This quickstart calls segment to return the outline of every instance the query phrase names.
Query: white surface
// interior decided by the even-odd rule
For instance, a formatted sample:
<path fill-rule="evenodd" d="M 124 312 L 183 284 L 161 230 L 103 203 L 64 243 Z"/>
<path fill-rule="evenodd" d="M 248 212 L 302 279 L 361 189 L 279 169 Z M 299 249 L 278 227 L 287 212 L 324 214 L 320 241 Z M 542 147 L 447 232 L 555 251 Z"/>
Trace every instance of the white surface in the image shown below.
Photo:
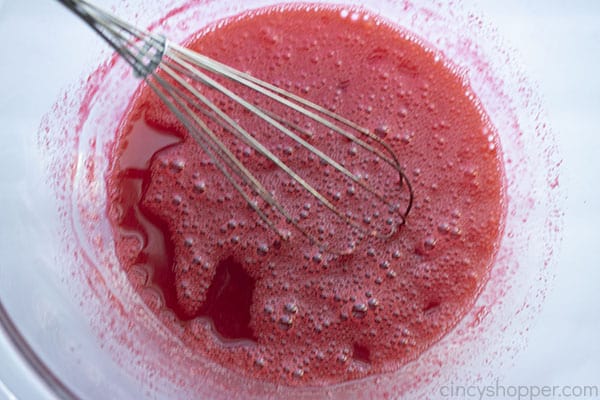
<path fill-rule="evenodd" d="M 42 399 L 47 400 L 53 399 L 52 395 L 46 386 L 35 380 L 31 379 L 33 372 L 23 361 L 12 346 L 12 344 L 8 342 L 7 338 L 2 336 L 2 331 L 0 331 L 0 400 Z"/>
<path fill-rule="evenodd" d="M 558 137 L 564 161 L 564 168 L 560 183 L 568 192 L 563 245 L 555 279 L 542 312 L 530 332 L 528 347 L 516 357 L 514 367 L 499 374 L 503 385 L 600 385 L 600 305 L 600 253 L 598 243 L 600 224 L 600 157 L 597 153 L 600 147 L 600 2 L 591 0 L 565 1 L 531 1 L 506 0 L 474 2 L 497 25 L 500 33 L 520 54 L 527 72 L 540 84 L 539 89 L 545 100 L 550 123 Z M 3 53 L 0 57 L 0 134 L 14 137 L 14 148 L 0 147 L 0 158 L 15 168 L 0 171 L 0 182 L 17 186 L 20 178 L 19 172 L 28 166 L 10 162 L 21 150 L 24 142 L 18 138 L 37 130 L 40 117 L 49 107 L 68 77 L 79 75 L 78 63 L 89 59 L 97 51 L 89 46 L 94 40 L 92 35 L 73 37 L 70 33 L 78 23 L 55 2 L 47 0 L 26 0 L 6 2 L 0 0 L 0 43 Z M 16 358 L 5 340 L 0 337 L 0 399 L 30 399 L 45 398 L 45 392 L 23 377 L 29 374 L 26 367 Z M 67 57 L 73 59 L 68 69 L 58 70 L 42 66 Z M 0 220 L 0 240 L 11 233 Z M 0 208 L 5 198 L 10 193 L 0 193 Z"/>
<path fill-rule="evenodd" d="M 531 331 L 528 348 L 517 357 L 515 368 L 510 371 L 503 383 L 518 385 L 600 385 L 600 251 L 598 243 L 600 224 L 600 158 L 598 154 L 600 147 L 600 65 L 600 2 L 596 1 L 518 1 L 482 2 L 481 7 L 499 27 L 501 34 L 519 51 L 530 76 L 539 82 L 551 125 L 556 133 L 564 161 L 563 175 L 560 184 L 567 188 L 568 198 L 566 210 L 563 248 L 552 289 L 537 322 Z"/>

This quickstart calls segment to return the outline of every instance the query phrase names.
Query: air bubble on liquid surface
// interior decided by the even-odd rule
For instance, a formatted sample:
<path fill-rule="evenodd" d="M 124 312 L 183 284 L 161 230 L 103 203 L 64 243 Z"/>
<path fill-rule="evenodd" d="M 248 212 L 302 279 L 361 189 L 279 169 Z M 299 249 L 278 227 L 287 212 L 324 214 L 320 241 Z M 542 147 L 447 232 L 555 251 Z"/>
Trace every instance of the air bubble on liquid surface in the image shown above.
<path fill-rule="evenodd" d="M 425 239 L 423 245 L 426 250 L 432 250 L 435 246 L 437 242 L 435 238 L 430 236 L 426 238 Z"/>
<path fill-rule="evenodd" d="M 175 172 L 180 172 L 184 169 L 185 165 L 185 161 L 180 159 L 176 160 L 171 161 L 170 166 L 171 164 L 171 169 Z"/>
<path fill-rule="evenodd" d="M 325 358 L 325 354 L 320 350 L 316 350 L 315 357 L 318 361 L 323 361 Z"/>
<path fill-rule="evenodd" d="M 287 330 L 288 330 L 292 327 L 293 323 L 293 318 L 292 316 L 288 314 L 285 314 L 281 316 L 279 320 L 279 325 L 282 329 Z"/>
<path fill-rule="evenodd" d="M 368 308 L 367 304 L 363 303 L 355 303 L 352 308 L 353 316 L 357 318 L 364 318 L 368 310 Z"/>
<path fill-rule="evenodd" d="M 260 255 L 266 255 L 269 251 L 269 247 L 267 244 L 263 243 L 262 243 L 258 245 L 257 249 L 257 253 Z"/>
<path fill-rule="evenodd" d="M 296 314 L 298 311 L 298 307 L 295 303 L 291 302 L 290 303 L 286 303 L 284 307 L 284 311 L 291 314 Z"/>
<path fill-rule="evenodd" d="M 294 370 L 293 375 L 295 378 L 302 378 L 304 375 L 304 370 L 300 368 Z"/>
<path fill-rule="evenodd" d="M 344 321 L 348 320 L 349 316 L 349 314 L 345 311 L 341 311 L 340 314 L 340 320 L 342 321 Z"/>
<path fill-rule="evenodd" d="M 450 226 L 447 222 L 443 222 L 438 225 L 438 232 L 445 234 L 449 233 L 450 231 Z"/>
<path fill-rule="evenodd" d="M 379 306 L 379 302 L 377 298 L 373 297 L 369 299 L 367 303 L 370 308 L 377 308 Z"/>

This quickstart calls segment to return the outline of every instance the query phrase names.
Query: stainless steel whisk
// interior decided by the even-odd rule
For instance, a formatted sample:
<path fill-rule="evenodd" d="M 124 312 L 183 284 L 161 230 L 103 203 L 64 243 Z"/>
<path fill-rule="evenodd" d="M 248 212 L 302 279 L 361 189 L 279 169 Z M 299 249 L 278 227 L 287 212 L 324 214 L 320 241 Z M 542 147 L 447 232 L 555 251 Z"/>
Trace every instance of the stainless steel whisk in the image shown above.
<path fill-rule="evenodd" d="M 113 47 L 133 69 L 135 74 L 146 81 L 168 108 L 185 127 L 218 169 L 266 225 L 284 240 L 289 239 L 291 233 L 285 226 L 290 225 L 324 251 L 333 251 L 327 240 L 327 235 L 317 222 L 305 223 L 299 215 L 281 202 L 274 190 L 269 190 L 225 143 L 220 135 L 227 132 L 284 171 L 304 193 L 321 205 L 319 209 L 333 213 L 336 220 L 350 229 L 342 232 L 348 236 L 348 246 L 340 252 L 350 251 L 357 242 L 367 236 L 389 238 L 405 223 L 413 202 L 413 189 L 392 149 L 375 133 L 313 102 L 198 53 L 169 41 L 164 37 L 135 27 L 85 0 L 58 0 L 76 14 Z M 312 154 L 324 168 L 328 168 L 349 188 L 353 194 L 357 187 L 366 195 L 366 202 L 376 210 L 367 216 L 338 208 L 340 192 L 331 189 L 326 193 L 312 185 L 301 170 L 291 168 L 253 133 L 245 128 L 205 93 L 205 89 L 214 90 L 244 108 L 295 145 Z M 311 143 L 310 134 L 300 126 L 299 119 L 308 120 L 330 133 L 343 136 L 345 140 L 375 158 L 374 163 L 392 168 L 398 182 L 389 182 L 395 190 L 381 190 L 370 185 L 367 177 L 352 172 L 320 148 L 318 143 Z M 254 102 L 225 84 L 224 80 L 264 98 L 281 109 L 298 114 L 293 120 Z M 386 221 L 377 226 L 373 222 L 373 217 Z M 381 208 L 387 209 L 387 215 L 380 215 Z M 403 188 L 403 194 L 398 193 L 398 188 Z"/>

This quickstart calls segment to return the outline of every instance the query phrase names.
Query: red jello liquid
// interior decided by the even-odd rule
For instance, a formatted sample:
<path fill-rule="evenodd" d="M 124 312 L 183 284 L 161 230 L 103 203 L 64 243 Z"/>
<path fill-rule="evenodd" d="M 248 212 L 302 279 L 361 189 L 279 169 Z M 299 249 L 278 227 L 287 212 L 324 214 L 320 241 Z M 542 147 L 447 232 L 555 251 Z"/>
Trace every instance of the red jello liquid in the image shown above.
<path fill-rule="evenodd" d="M 114 227 L 118 258 L 141 296 L 162 321 L 193 351 L 249 378 L 291 385 L 325 385 L 397 369 L 415 358 L 449 331 L 465 314 L 484 285 L 495 256 L 502 230 L 504 193 L 501 156 L 494 130 L 461 78 L 433 52 L 407 34 L 372 15 L 333 8 L 284 7 L 238 16 L 197 34 L 188 45 L 201 53 L 298 93 L 378 133 L 393 148 L 414 187 L 414 206 L 404 226 L 389 239 L 367 238 L 346 255 L 322 253 L 299 234 L 284 243 L 253 212 L 148 87 L 142 87 L 122 125 L 114 152 L 113 166 L 108 176 L 109 214 Z M 363 159 L 328 133 L 317 130 L 311 140 L 327 142 L 346 166 L 363 169 L 374 186 L 382 188 L 393 186 L 377 164 Z M 281 171 L 225 137 L 226 144 L 265 181 L 282 191 L 291 185 Z M 324 188 L 328 185 L 326 167 L 316 162 L 307 162 L 305 153 L 289 150 L 281 138 L 281 156 Z M 290 195 L 282 201 L 302 205 L 307 218 L 330 220 L 317 205 Z M 364 199 L 353 200 L 345 191 L 339 201 L 346 209 L 360 213 L 370 206 Z M 253 126 L 251 114 L 230 110 L 235 119 Z M 330 243 L 347 240 L 342 234 L 327 236 Z M 277 149 L 279 139 L 271 137 L 270 142 Z"/>

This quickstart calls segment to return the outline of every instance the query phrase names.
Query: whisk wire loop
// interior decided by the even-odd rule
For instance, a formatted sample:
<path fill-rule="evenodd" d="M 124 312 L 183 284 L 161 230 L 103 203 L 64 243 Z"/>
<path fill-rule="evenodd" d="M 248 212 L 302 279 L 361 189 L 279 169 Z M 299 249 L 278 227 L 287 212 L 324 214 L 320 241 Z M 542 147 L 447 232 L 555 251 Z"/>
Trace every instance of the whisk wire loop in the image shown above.
<path fill-rule="evenodd" d="M 138 77 L 143 78 L 186 129 L 202 150 L 261 220 L 284 241 L 292 234 L 278 224 L 272 213 L 279 214 L 285 222 L 322 249 L 333 251 L 324 239 L 322 227 L 317 230 L 302 225 L 299 218 L 284 206 L 274 193 L 229 148 L 217 128 L 232 135 L 240 143 L 244 143 L 285 173 L 294 185 L 298 185 L 322 207 L 335 215 L 337 219 L 349 228 L 350 246 L 340 252 L 351 251 L 356 241 L 368 236 L 389 238 L 405 223 L 413 202 L 413 189 L 395 153 L 388 144 L 368 129 L 324 107 L 279 87 L 184 47 L 170 42 L 165 37 L 139 29 L 84 0 L 58 0 L 79 16 L 123 57 Z M 397 219 L 388 218 L 386 231 L 360 222 L 350 210 L 344 212 L 318 188 L 280 158 L 252 132 L 245 128 L 204 91 L 213 90 L 220 96 L 240 106 L 264 124 L 264 130 L 273 130 L 318 159 L 322 165 L 329 167 L 338 173 L 342 181 L 356 185 Z M 351 171 L 341 162 L 337 161 L 311 141 L 312 132 L 295 121 L 244 97 L 239 91 L 232 89 L 231 84 L 251 91 L 297 115 L 316 124 L 326 131 L 333 132 L 390 167 L 397 176 L 399 187 L 406 187 L 407 193 L 401 198 L 390 198 L 389 194 L 371 186 L 364 177 Z M 256 199 L 261 200 L 267 207 L 261 206 Z M 407 204 L 402 208 L 399 201 L 403 201 Z"/>

